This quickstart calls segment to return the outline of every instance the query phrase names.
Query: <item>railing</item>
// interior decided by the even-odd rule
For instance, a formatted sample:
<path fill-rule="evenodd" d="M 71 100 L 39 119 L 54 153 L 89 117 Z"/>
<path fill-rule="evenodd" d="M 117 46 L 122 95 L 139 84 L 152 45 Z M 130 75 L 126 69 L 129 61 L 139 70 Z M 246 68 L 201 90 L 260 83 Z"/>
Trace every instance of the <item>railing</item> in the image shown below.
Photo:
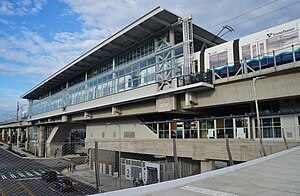
<path fill-rule="evenodd" d="M 283 48 L 279 50 L 274 50 L 271 52 L 256 56 L 250 59 L 241 59 L 240 62 L 229 62 L 224 66 L 212 68 L 214 79 L 216 80 L 224 78 L 227 78 L 228 81 L 231 78 L 240 75 L 247 77 L 248 73 L 253 72 L 260 72 L 264 69 L 271 68 L 275 68 L 275 72 L 278 66 L 298 61 L 300 60 L 300 44 L 295 44 L 297 45 L 292 45 L 288 47 Z"/>

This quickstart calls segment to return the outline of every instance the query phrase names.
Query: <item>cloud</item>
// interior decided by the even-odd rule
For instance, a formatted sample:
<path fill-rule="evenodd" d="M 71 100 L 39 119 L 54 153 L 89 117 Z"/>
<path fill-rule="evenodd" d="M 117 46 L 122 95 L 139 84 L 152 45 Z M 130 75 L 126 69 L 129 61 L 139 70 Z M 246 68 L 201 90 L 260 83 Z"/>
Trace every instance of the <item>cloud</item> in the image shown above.
<path fill-rule="evenodd" d="M 0 15 L 16 15 L 20 16 L 29 15 L 33 15 L 39 12 L 46 3 L 46 0 L 25 0 L 13 2 L 11 1 L 3 0 L 1 1 L 0 2 Z"/>

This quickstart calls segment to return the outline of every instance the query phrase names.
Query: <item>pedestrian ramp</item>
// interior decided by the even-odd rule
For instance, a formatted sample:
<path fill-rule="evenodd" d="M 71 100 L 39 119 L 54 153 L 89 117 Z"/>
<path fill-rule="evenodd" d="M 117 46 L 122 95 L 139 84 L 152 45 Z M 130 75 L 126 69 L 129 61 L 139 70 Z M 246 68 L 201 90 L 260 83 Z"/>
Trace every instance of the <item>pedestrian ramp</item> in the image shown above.
<path fill-rule="evenodd" d="M 0 170 L 0 181 L 2 180 L 15 179 L 32 178 L 34 178 L 41 177 L 43 173 L 44 173 L 51 170 L 47 169 L 44 169 L 45 168 L 41 169 L 26 170 L 22 171 L 11 171 L 1 172 Z"/>

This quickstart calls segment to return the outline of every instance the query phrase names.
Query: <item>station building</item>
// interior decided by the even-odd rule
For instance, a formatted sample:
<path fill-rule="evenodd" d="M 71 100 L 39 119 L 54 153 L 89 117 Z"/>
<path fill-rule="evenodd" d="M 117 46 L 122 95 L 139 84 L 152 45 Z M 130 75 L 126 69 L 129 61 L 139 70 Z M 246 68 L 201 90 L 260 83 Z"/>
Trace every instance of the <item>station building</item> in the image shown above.
<path fill-rule="evenodd" d="M 225 43 L 223 39 L 194 24 L 191 17 L 182 17 L 158 7 L 127 26 L 53 74 L 21 97 L 29 101 L 29 116 L 25 123 L 14 126 L 10 123 L 0 125 L 3 137 L 11 136 L 14 132 L 20 138 L 19 143 L 24 142 L 27 150 L 35 147 L 39 156 L 53 156 L 55 151 L 63 155 L 63 147 L 72 130 L 80 134 L 85 143 L 83 149 L 88 150 L 90 160 L 92 164 L 95 142 L 99 142 L 100 156 L 101 172 L 111 175 L 118 170 L 119 152 L 121 150 L 122 176 L 129 179 L 142 175 L 149 183 L 174 179 L 173 139 L 176 139 L 177 153 L 180 169 L 180 176 L 186 176 L 214 169 L 214 160 L 228 160 L 225 144 L 225 134 L 229 137 L 235 162 L 247 161 L 261 156 L 258 136 L 256 108 L 254 100 L 254 86 L 259 104 L 260 124 L 267 155 L 285 149 L 284 138 L 290 147 L 300 144 L 300 64 L 295 57 L 292 62 L 259 69 L 246 69 L 233 75 L 228 72 L 223 76 L 216 74 L 215 70 L 207 69 L 204 64 L 204 50 Z"/>

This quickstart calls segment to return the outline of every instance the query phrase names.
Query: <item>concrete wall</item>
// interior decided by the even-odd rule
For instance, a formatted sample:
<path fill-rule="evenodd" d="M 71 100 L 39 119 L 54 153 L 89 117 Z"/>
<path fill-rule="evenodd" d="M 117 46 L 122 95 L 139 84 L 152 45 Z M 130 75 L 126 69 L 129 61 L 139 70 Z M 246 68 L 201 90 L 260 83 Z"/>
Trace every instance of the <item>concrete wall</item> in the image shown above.
<path fill-rule="evenodd" d="M 123 120 L 101 120 L 88 122 L 86 125 L 86 138 L 87 140 L 92 139 L 97 139 L 95 140 L 104 139 L 119 139 L 119 128 L 117 125 L 121 125 L 121 138 L 126 138 L 147 139 L 145 138 L 153 139 L 157 138 L 157 135 L 150 130 L 146 125 L 141 125 L 139 120 L 135 117 L 129 117 Z"/>
<path fill-rule="evenodd" d="M 226 105 L 238 103 L 249 102 L 254 102 L 253 87 L 253 83 L 251 77 L 250 80 L 248 79 L 241 80 L 216 84 L 214 89 L 206 91 L 196 92 L 193 93 L 197 99 L 197 105 L 194 105 L 194 108 L 208 107 L 211 106 Z M 257 90 L 257 100 L 264 100 L 280 98 L 289 97 L 300 96 L 300 72 L 294 72 L 292 73 L 287 73 L 280 75 L 270 75 L 263 79 L 257 80 L 256 84 Z M 187 108 L 185 105 L 185 100 L 181 98 L 180 103 L 181 108 Z"/>
<path fill-rule="evenodd" d="M 185 139 L 187 140 L 177 139 L 177 156 L 182 157 L 191 158 L 195 160 L 228 160 L 228 157 L 226 149 L 225 139 L 212 140 L 206 139 Z M 141 154 L 162 155 L 169 156 L 173 156 L 173 143 L 171 139 L 156 140 L 146 139 L 122 139 L 121 146 L 121 152 L 129 152 Z M 229 141 L 232 155 L 234 161 L 246 161 L 261 157 L 259 141 L 254 140 L 242 139 L 230 139 Z M 264 141 L 264 143 L 267 154 L 272 154 L 284 150 L 285 146 L 283 140 L 275 140 L 271 141 Z M 99 149 L 115 151 L 118 151 L 119 147 L 119 141 L 114 139 L 107 139 L 99 142 Z M 96 140 L 88 138 L 86 141 L 86 148 L 94 148 L 94 143 Z M 296 146 L 300 145 L 300 141 L 288 142 L 289 147 Z"/>

